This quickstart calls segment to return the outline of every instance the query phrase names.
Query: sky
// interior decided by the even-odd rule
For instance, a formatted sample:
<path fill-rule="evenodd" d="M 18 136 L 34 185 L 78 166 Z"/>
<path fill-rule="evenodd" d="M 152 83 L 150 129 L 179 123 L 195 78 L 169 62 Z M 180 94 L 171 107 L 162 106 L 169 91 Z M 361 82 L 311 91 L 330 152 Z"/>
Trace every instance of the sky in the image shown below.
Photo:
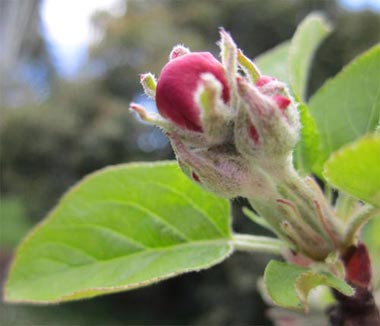
<path fill-rule="evenodd" d="M 376 11 L 380 11 L 380 0 L 339 0 L 341 6 L 349 10 L 355 10 L 370 9 Z"/>
<path fill-rule="evenodd" d="M 101 10 L 107 10 L 114 15 L 123 15 L 126 9 L 124 0 L 44 0 L 41 10 L 41 14 L 43 25 L 43 29 L 44 35 L 48 42 L 50 52 L 57 67 L 58 71 L 63 77 L 70 78 L 75 77 L 87 57 L 87 50 L 94 37 L 94 32 L 91 28 L 90 19 L 95 12 Z M 339 0 L 342 7 L 348 10 L 354 10 L 371 9 L 375 11 L 380 11 L 380 0 Z"/>
<path fill-rule="evenodd" d="M 86 59 L 88 47 L 94 39 L 94 31 L 91 27 L 90 18 L 96 11 L 105 10 L 109 11 L 112 15 L 123 15 L 125 11 L 125 1 L 121 0 L 44 0 L 40 12 L 42 20 L 44 36 L 48 42 L 50 54 L 51 54 L 59 72 L 66 78 L 74 77 Z"/>

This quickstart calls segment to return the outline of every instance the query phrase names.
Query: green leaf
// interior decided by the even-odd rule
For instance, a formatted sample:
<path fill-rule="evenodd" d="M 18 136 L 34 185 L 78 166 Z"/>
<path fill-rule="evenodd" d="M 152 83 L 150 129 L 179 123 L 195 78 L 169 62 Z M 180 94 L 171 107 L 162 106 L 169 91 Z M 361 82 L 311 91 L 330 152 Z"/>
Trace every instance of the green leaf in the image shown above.
<path fill-rule="evenodd" d="M 288 54 L 290 45 L 290 41 L 286 41 L 263 53 L 254 59 L 255 64 L 259 67 L 262 74 L 276 77 L 278 79 L 283 82 L 288 83 Z"/>
<path fill-rule="evenodd" d="M 354 290 L 342 279 L 336 277 L 332 274 L 324 273 L 317 273 L 313 271 L 309 271 L 302 274 L 298 277 L 295 284 L 295 288 L 298 296 L 303 307 L 307 308 L 307 299 L 309 294 L 311 290 L 318 286 L 327 286 L 333 288 L 342 293 L 348 296 L 354 294 Z"/>
<path fill-rule="evenodd" d="M 345 144 L 352 142 L 363 135 L 374 130 L 378 123 L 380 116 L 380 47 L 377 45 L 357 58 L 336 76 L 324 84 L 311 99 L 309 104 L 310 112 L 313 116 L 316 122 L 321 135 L 321 147 L 324 161 L 335 151 Z"/>
<path fill-rule="evenodd" d="M 317 286 L 323 285 L 332 287 L 346 295 L 353 295 L 353 290 L 345 281 L 338 278 L 331 274 L 325 273 L 318 273 L 310 269 L 301 267 L 296 265 L 289 264 L 272 260 L 266 267 L 264 275 L 264 281 L 267 292 L 274 303 L 279 306 L 286 308 L 300 309 L 302 308 L 307 309 L 307 298 L 310 291 Z"/>
<path fill-rule="evenodd" d="M 308 107 L 304 104 L 300 103 L 298 107 L 300 115 L 301 129 L 300 136 L 300 140 L 297 145 L 295 149 L 294 156 L 294 162 L 297 169 L 301 174 L 306 175 L 310 174 L 313 171 L 317 171 L 321 170 L 320 165 L 321 156 L 320 141 L 320 135 L 317 128 L 316 124 L 313 118 L 310 114 Z"/>
<path fill-rule="evenodd" d="M 47 303 L 72 300 L 141 287 L 183 273 L 207 268 L 224 260 L 231 252 L 229 241 L 231 237 L 228 201 L 219 198 L 203 190 L 184 175 L 175 163 L 166 162 L 155 164 L 127 164 L 104 169 L 91 175 L 70 190 L 63 198 L 45 221 L 37 227 L 25 240 L 18 249 L 5 290 L 6 301 L 15 302 Z"/>
<path fill-rule="evenodd" d="M 319 45 L 327 36 L 331 32 L 331 27 L 325 18 L 319 14 L 314 13 L 307 16 L 299 25 L 291 41 L 289 52 L 289 74 L 290 84 L 294 93 L 301 97 L 302 101 L 305 99 L 305 95 L 311 63 L 315 52 Z"/>
<path fill-rule="evenodd" d="M 380 206 L 380 134 L 374 134 L 363 137 L 357 141 L 343 147 L 339 150 L 333 153 L 324 166 L 324 175 L 327 181 L 337 188 L 346 192 L 351 195 L 371 204 L 376 206 Z"/>

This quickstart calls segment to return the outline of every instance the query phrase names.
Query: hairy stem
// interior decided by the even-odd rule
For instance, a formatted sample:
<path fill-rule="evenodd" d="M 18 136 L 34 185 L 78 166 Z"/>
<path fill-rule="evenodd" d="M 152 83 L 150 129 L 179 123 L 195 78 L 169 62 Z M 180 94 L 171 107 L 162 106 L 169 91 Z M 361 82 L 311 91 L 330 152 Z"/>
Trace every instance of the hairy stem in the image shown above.
<path fill-rule="evenodd" d="M 371 261 L 368 251 L 364 243 L 359 242 L 357 245 L 353 245 L 347 248 L 346 252 L 343 253 L 342 260 L 345 270 L 345 280 L 355 289 L 355 293 L 351 296 L 346 296 L 336 291 L 332 291 L 337 300 L 337 304 L 329 310 L 330 323 L 334 326 L 371 326 L 380 325 L 380 316 L 379 309 L 376 305 L 372 292 L 372 284 Z"/>
<path fill-rule="evenodd" d="M 234 234 L 232 237 L 231 243 L 234 247 L 237 250 L 253 252 L 261 252 L 266 253 L 281 254 L 286 246 L 286 244 L 282 241 L 274 238 L 262 236 L 256 236 L 241 234 Z"/>
<path fill-rule="evenodd" d="M 348 229 L 346 230 L 345 239 L 346 243 L 353 243 L 356 235 L 359 229 L 373 217 L 377 215 L 380 215 L 380 208 L 376 208 L 371 206 L 364 206 L 357 214 L 352 217 L 351 218 Z"/>
<path fill-rule="evenodd" d="M 360 293 L 360 295 L 355 294 L 354 297 L 347 297 L 334 290 L 333 291 L 334 295 L 337 300 L 338 304 L 328 310 L 329 319 L 332 326 L 376 326 L 380 325 L 380 316 L 379 309 L 376 305 L 373 295 L 369 290 L 363 291 L 359 291 L 356 288 L 356 293 Z"/>

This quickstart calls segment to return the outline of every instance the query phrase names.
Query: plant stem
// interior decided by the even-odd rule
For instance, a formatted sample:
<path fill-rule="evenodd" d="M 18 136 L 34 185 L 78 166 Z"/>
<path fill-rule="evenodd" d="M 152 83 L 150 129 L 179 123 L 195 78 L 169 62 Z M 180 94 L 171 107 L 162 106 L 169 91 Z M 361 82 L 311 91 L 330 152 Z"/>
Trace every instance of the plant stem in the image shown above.
<path fill-rule="evenodd" d="M 350 216 L 354 210 L 357 205 L 358 201 L 358 200 L 349 195 L 342 193 L 344 192 L 339 192 L 339 195 L 337 199 L 336 206 L 336 211 L 337 215 L 341 220 L 346 221 Z"/>
<path fill-rule="evenodd" d="M 346 296 L 334 290 L 333 293 L 337 301 L 337 305 L 331 308 L 328 312 L 331 324 L 334 326 L 376 326 L 380 325 L 380 314 L 379 309 L 376 305 L 372 292 L 372 285 L 371 262 L 368 250 L 364 243 L 359 242 L 357 245 L 350 246 L 342 256 L 342 260 L 345 270 L 345 281 L 355 289 L 355 293 L 351 296 Z"/>
<path fill-rule="evenodd" d="M 334 295 L 338 302 L 337 305 L 329 309 L 328 313 L 331 325 L 334 326 L 376 326 L 380 325 L 380 316 L 379 309 L 376 305 L 375 301 L 371 292 L 367 290 L 363 291 L 356 289 L 356 293 L 353 298 L 345 296 L 334 290 L 333 291 Z"/>
<path fill-rule="evenodd" d="M 324 186 L 324 195 L 328 204 L 331 205 L 332 205 L 333 199 L 333 190 L 330 185 L 326 182 Z"/>
<path fill-rule="evenodd" d="M 282 241 L 274 238 L 262 236 L 255 236 L 243 234 L 233 234 L 231 242 L 236 250 L 255 252 L 271 253 L 276 254 L 282 254 L 283 250 L 287 245 Z"/>
<path fill-rule="evenodd" d="M 369 221 L 369 219 L 379 214 L 380 214 L 380 208 L 373 207 L 368 205 L 366 205 L 355 215 L 352 217 L 348 225 L 348 229 L 346 230 L 345 239 L 346 243 L 353 243 L 355 237 L 357 232 L 363 225 Z"/>

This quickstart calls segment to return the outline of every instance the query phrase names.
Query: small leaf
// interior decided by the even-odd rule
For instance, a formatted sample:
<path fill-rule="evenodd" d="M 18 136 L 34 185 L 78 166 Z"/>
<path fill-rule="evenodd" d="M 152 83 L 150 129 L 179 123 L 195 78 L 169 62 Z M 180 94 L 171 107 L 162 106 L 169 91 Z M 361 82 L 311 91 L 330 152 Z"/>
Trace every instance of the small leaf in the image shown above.
<path fill-rule="evenodd" d="M 231 237 L 228 202 L 218 198 L 203 190 L 183 175 L 176 163 L 161 163 L 157 164 L 128 164 L 104 169 L 91 175 L 70 190 L 63 198 L 44 223 L 40 224 L 25 240 L 18 249 L 5 290 L 6 301 L 15 302 L 48 303 L 72 300 L 141 287 L 183 273 L 207 268 L 224 260 L 231 252 L 229 241 Z"/>
<path fill-rule="evenodd" d="M 333 153 L 324 166 L 324 175 L 328 182 L 339 189 L 344 191 L 364 201 L 376 206 L 380 206 L 380 134 L 368 135 L 351 144 L 345 146 L 339 150 Z"/>
<path fill-rule="evenodd" d="M 314 272 L 310 269 L 301 267 L 296 265 L 289 264 L 272 260 L 265 269 L 264 280 L 267 292 L 276 305 L 286 308 L 300 309 L 302 308 L 307 309 L 307 298 L 310 290 L 320 285 L 324 285 L 332 287 L 346 295 L 352 295 L 354 290 L 343 280 L 336 277 L 331 274 Z"/>
<path fill-rule="evenodd" d="M 303 306 L 307 309 L 307 299 L 309 294 L 311 290 L 318 286 L 322 285 L 327 286 L 333 288 L 342 293 L 348 296 L 352 295 L 354 292 L 352 288 L 343 280 L 338 278 L 331 274 L 323 273 L 318 273 L 311 271 L 302 274 L 298 277 L 295 283 L 295 288 L 299 299 Z"/>
<path fill-rule="evenodd" d="M 309 72 L 313 56 L 320 43 L 325 39 L 330 32 L 331 28 L 328 22 L 322 15 L 313 13 L 307 16 L 299 25 L 291 41 L 289 52 L 289 72 L 290 84 L 294 93 L 301 97 L 304 101 L 305 96 Z"/>
<path fill-rule="evenodd" d="M 357 58 L 337 75 L 332 79 L 326 82 L 311 99 L 309 103 L 310 112 L 315 120 L 321 136 L 321 146 L 323 157 L 323 162 L 329 157 L 331 153 L 337 150 L 344 145 L 353 141 L 367 133 L 375 130 L 378 124 L 380 116 L 380 47 L 377 45 Z"/>
<path fill-rule="evenodd" d="M 279 80 L 286 83 L 288 82 L 288 54 L 290 45 L 290 41 L 286 41 L 263 53 L 254 59 L 255 64 L 259 67 L 262 74 L 275 77 Z"/>

